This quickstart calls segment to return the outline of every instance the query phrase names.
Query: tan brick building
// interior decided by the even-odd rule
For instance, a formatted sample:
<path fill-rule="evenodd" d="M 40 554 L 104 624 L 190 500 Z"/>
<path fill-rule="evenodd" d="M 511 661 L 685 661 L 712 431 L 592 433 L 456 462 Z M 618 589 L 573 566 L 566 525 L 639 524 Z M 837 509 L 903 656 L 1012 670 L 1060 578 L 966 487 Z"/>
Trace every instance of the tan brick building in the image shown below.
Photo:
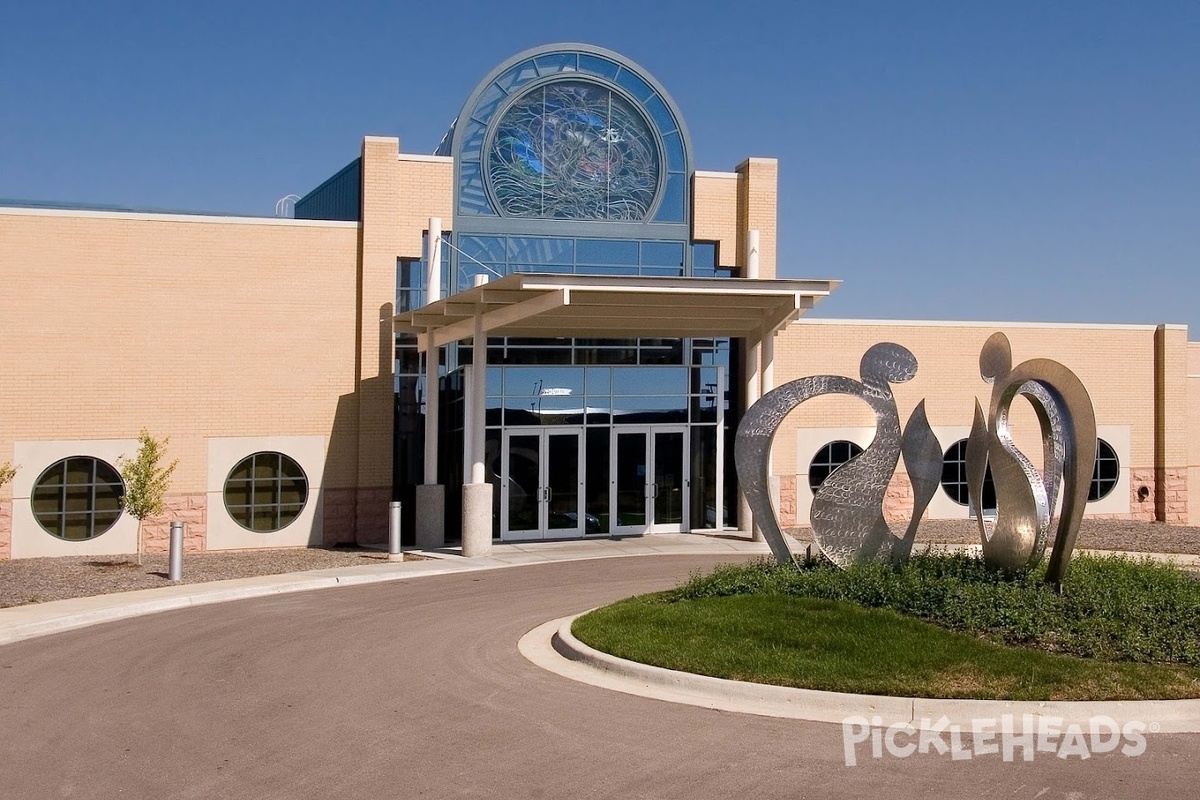
<path fill-rule="evenodd" d="M 139 430 L 170 437 L 170 456 L 179 459 L 165 518 L 145 526 L 147 548 L 165 548 L 167 520 L 183 520 L 193 551 L 383 541 L 390 499 L 404 502 L 405 539 L 433 543 L 479 527 L 487 541 L 739 527 L 731 438 L 742 408 L 764 389 L 807 374 L 856 376 L 863 351 L 880 340 L 906 345 L 921 363 L 916 378 L 895 388 L 902 419 L 924 398 L 933 429 L 949 456 L 970 427 L 974 399 L 989 396 L 978 370 L 980 345 L 996 329 L 1008 333 L 1016 360 L 1053 357 L 1076 372 L 1092 392 L 1103 449 L 1089 514 L 1197 524 L 1200 504 L 1187 502 L 1200 475 L 1200 450 L 1188 433 L 1200 420 L 1200 350 L 1180 327 L 815 320 L 795 318 L 837 286 L 830 281 L 777 281 L 777 163 L 750 157 L 731 172 L 696 171 L 684 119 L 666 91 L 633 62 L 599 48 L 562 44 L 520 54 L 494 69 L 471 95 L 436 156 L 403 153 L 396 138 L 366 136 L 356 159 L 296 204 L 295 220 L 38 206 L 0 207 L 1 337 L 0 461 L 18 466 L 15 480 L 0 489 L 0 558 L 135 551 L 137 523 L 119 511 L 118 459 L 133 454 Z M 835 466 L 872 438 L 872 421 L 861 401 L 831 397 L 812 400 L 791 414 L 776 437 L 773 461 L 781 522 L 804 524 L 814 476 Z M 949 466 L 946 485 L 928 509 L 933 518 L 968 514 Z M 1016 415 L 1019 443 L 1038 447 L 1032 410 Z M 890 512 L 905 517 L 905 478 L 894 482 Z M 430 406 L 438 408 L 436 436 L 424 434 Z M 440 300 L 429 295 L 432 267 L 441 286 Z"/>

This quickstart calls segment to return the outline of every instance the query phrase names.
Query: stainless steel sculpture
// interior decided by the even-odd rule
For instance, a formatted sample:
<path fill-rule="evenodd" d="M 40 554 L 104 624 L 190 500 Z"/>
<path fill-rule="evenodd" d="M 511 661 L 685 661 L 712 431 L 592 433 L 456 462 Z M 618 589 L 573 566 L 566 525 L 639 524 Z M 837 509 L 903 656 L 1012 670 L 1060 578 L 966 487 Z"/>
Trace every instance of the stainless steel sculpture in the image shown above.
<path fill-rule="evenodd" d="M 903 434 L 890 384 L 908 381 L 916 374 L 917 360 L 909 350 L 894 343 L 879 343 L 865 353 L 860 364 L 861 382 L 841 376 L 823 375 L 797 379 L 766 393 L 744 415 L 735 439 L 735 461 L 741 485 L 753 515 L 779 564 L 793 559 L 769 499 L 769 454 L 775 432 L 786 415 L 806 400 L 826 394 L 845 394 L 863 399 L 876 415 L 876 434 L 868 448 L 831 473 L 815 493 L 811 514 L 814 538 L 823 553 L 839 566 L 861 561 L 906 558 L 910 552 L 920 518 L 941 481 L 942 451 L 926 419 L 923 401 L 913 412 Z M 894 536 L 884 518 L 882 508 L 887 487 L 902 453 L 914 488 L 914 515 L 903 537 Z"/>
<path fill-rule="evenodd" d="M 1023 569 L 1039 563 L 1046 547 L 1061 480 L 1063 501 L 1046 576 L 1048 582 L 1060 583 L 1065 575 L 1086 503 L 1096 456 L 1096 422 L 1090 396 L 1077 376 L 1060 363 L 1046 359 L 1032 359 L 1013 367 L 1010 342 L 1002 332 L 989 337 L 980 354 L 980 375 L 993 386 L 987 417 L 978 402 L 965 456 L 969 496 L 976 509 L 982 509 L 982 493 L 987 470 L 991 466 L 997 499 L 996 519 L 988 521 L 982 513 L 977 515 L 985 563 L 1004 569 Z M 1009 427 L 1009 409 L 1017 396 L 1027 397 L 1037 414 L 1043 438 L 1043 468 L 1041 473 L 1014 444 Z"/>
<path fill-rule="evenodd" d="M 902 432 L 890 384 L 908 381 L 917 373 L 917 361 L 911 352 L 896 343 L 879 343 L 865 353 L 860 364 L 861 382 L 843 376 L 821 375 L 797 379 L 766 393 L 744 416 L 735 439 L 735 460 L 740 483 L 753 515 L 779 564 L 794 560 L 769 499 L 769 455 L 775 433 L 786 415 L 806 400 L 826 394 L 845 394 L 863 399 L 876 415 L 876 432 L 870 446 L 833 471 L 815 493 L 810 514 L 813 535 L 821 551 L 838 566 L 873 560 L 903 561 L 909 557 L 921 517 L 941 482 L 943 451 L 928 422 L 923 400 L 917 405 Z M 1010 342 L 1002 332 L 989 337 L 980 354 L 980 375 L 993 384 L 987 416 L 977 400 L 965 457 L 969 498 L 976 509 L 982 511 L 983 486 L 990 466 L 998 500 L 995 519 L 977 513 L 985 563 L 1001 569 L 1025 569 L 1039 563 L 1049 538 L 1051 521 L 1062 488 L 1062 504 L 1046 579 L 1060 584 L 1067 569 L 1088 494 L 1096 453 L 1096 424 L 1091 399 L 1078 377 L 1063 365 L 1049 359 L 1032 359 L 1013 367 Z M 1042 435 L 1042 472 L 1014 445 L 1009 425 L 1010 406 L 1017 396 L 1026 397 L 1035 409 Z M 901 455 L 913 488 L 913 514 L 903 536 L 893 534 L 882 513 L 886 491 Z"/>

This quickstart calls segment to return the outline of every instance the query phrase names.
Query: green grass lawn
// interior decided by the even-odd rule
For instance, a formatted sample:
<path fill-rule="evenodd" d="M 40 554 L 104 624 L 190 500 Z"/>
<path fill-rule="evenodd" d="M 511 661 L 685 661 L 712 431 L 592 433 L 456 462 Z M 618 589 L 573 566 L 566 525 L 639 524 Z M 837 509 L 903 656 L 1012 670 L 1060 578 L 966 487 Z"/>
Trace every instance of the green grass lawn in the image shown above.
<path fill-rule="evenodd" d="M 825 690 L 909 696 L 1029 700 L 1102 700 L 1200 697 L 1200 581 L 1175 568 L 1116 559 L 1077 559 L 1061 593 L 1041 582 L 1037 573 L 1001 576 L 965 556 L 921 556 L 899 571 L 882 565 L 841 570 L 813 562 L 798 570 L 764 562 L 719 568 L 672 591 L 625 600 L 580 618 L 572 628 L 576 636 L 594 648 L 637 661 L 711 676 Z"/>

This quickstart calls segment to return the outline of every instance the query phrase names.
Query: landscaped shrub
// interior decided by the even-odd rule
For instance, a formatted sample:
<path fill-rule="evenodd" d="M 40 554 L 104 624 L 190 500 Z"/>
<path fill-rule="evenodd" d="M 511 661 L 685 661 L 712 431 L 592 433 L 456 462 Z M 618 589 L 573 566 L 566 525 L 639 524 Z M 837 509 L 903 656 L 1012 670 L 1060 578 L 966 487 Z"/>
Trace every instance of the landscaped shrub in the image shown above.
<path fill-rule="evenodd" d="M 744 565 L 724 565 L 705 575 L 697 574 L 663 597 L 668 602 L 695 598 L 756 594 L 775 594 L 853 602 L 866 607 L 885 608 L 933 622 L 944 627 L 1001 642 L 1101 659 L 1200 666 L 1200 578 L 1173 565 L 1124 557 L 1077 555 L 1060 591 L 1042 580 L 1045 567 L 1012 574 L 994 570 L 969 554 L 918 554 L 900 568 L 879 564 L 859 565 L 843 570 L 815 558 L 796 567 L 760 560 Z"/>

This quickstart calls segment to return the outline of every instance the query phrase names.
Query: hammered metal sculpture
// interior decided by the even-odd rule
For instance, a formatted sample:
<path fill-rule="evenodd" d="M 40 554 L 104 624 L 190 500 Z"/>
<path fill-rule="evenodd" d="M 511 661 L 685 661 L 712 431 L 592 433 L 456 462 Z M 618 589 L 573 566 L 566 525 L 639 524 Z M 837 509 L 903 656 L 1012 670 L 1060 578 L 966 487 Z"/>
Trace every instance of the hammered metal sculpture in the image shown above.
<path fill-rule="evenodd" d="M 813 534 L 821 551 L 838 566 L 873 560 L 905 561 L 911 554 L 919 522 L 941 482 L 943 451 L 927 420 L 924 401 L 918 403 L 902 432 L 891 384 L 909 381 L 918 371 L 914 354 L 898 344 L 880 343 L 867 350 L 860 363 L 861 382 L 843 376 L 821 375 L 797 379 L 767 393 L 745 413 L 735 440 L 735 460 L 739 479 L 751 511 L 779 564 L 794 559 L 769 498 L 769 456 L 774 436 L 785 416 L 806 400 L 833 393 L 862 398 L 876 415 L 876 433 L 869 447 L 833 471 L 815 492 L 810 515 Z M 1096 452 L 1096 424 L 1091 399 L 1079 378 L 1062 364 L 1048 359 L 1032 359 L 1013 367 L 1010 342 L 1002 332 L 989 337 L 980 354 L 980 373 L 993 386 L 987 415 L 977 401 L 965 457 L 969 500 L 982 513 L 983 488 L 990 466 L 998 502 L 994 519 L 977 513 L 984 563 L 1000 569 L 1024 569 L 1038 564 L 1049 540 L 1052 516 L 1062 487 L 1062 505 L 1045 580 L 1060 584 L 1067 569 L 1087 499 Z M 1042 472 L 1014 444 L 1008 422 L 1012 403 L 1017 396 L 1024 396 L 1035 409 L 1042 436 Z M 913 489 L 914 505 L 911 520 L 902 536 L 893 534 L 882 513 L 886 489 L 902 456 Z"/>
<path fill-rule="evenodd" d="M 1067 569 L 1088 495 L 1096 454 L 1096 427 L 1094 410 L 1088 392 L 1076 375 L 1060 363 L 1046 359 L 1032 359 L 1013 367 L 1010 342 L 1002 332 L 989 337 L 980 354 L 980 375 L 993 386 L 986 418 L 978 401 L 965 455 L 969 498 L 976 509 L 982 510 L 983 485 L 990 465 L 998 503 L 994 520 L 977 513 L 985 563 L 1003 569 L 1024 569 L 1038 564 L 1047 544 L 1061 481 L 1063 502 L 1046 575 L 1047 582 L 1061 583 Z M 1029 458 L 1014 445 L 1009 426 L 1010 406 L 1017 396 L 1026 396 L 1037 414 L 1043 441 L 1043 468 L 1040 474 Z"/>
<path fill-rule="evenodd" d="M 911 551 L 919 520 L 941 481 L 942 450 L 927 421 L 923 402 L 914 410 L 902 434 L 897 410 L 890 384 L 908 381 L 917 373 L 917 361 L 910 351 L 894 343 L 879 343 L 865 353 L 860 364 L 861 382 L 843 376 L 823 375 L 799 378 L 764 394 L 744 415 L 735 440 L 735 459 L 739 480 L 754 518 L 780 564 L 794 560 L 769 499 L 769 454 L 775 433 L 785 416 L 806 400 L 829 394 L 844 394 L 860 398 L 867 403 L 876 416 L 876 433 L 871 445 L 830 474 L 814 495 L 811 515 L 814 538 L 822 552 L 839 567 L 870 560 L 905 559 Z M 894 536 L 884 518 L 882 508 L 886 490 L 902 454 L 914 488 L 914 514 L 903 536 Z"/>

